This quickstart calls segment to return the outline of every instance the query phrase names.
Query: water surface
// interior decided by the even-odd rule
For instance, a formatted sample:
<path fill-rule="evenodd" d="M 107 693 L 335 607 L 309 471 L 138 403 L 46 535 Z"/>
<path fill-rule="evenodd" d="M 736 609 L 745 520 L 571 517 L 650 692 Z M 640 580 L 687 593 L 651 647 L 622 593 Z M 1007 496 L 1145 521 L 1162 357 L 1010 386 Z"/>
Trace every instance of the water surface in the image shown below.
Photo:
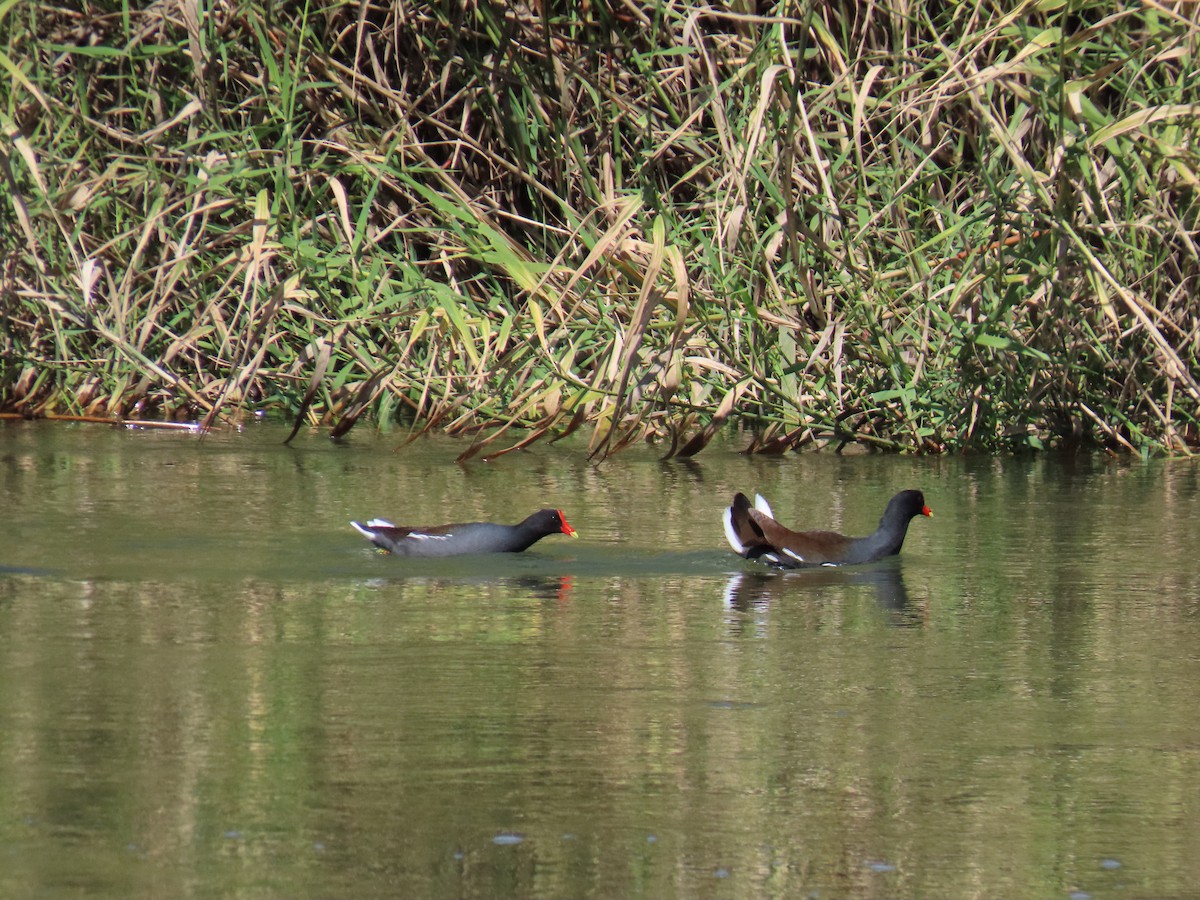
<path fill-rule="evenodd" d="M 580 447 L 542 446 L 489 463 L 453 464 L 464 444 L 437 438 L 396 450 L 397 440 L 359 435 L 341 447 L 314 435 L 289 448 L 273 426 L 206 438 L 33 423 L 0 426 L 0 782 L 0 895 L 51 897 L 1097 897 L 1195 897 L 1200 826 L 1200 614 L 1200 479 L 1193 464 L 1104 460 L 841 458 L 828 454 L 746 459 L 735 439 L 689 463 L 661 463 L 650 450 L 631 451 L 596 468 Z M 902 557 L 871 567 L 778 574 L 738 559 L 725 548 L 719 515 L 734 490 L 763 492 L 786 523 L 867 533 L 896 489 L 922 487 L 936 518 L 914 521 Z M 346 521 L 376 515 L 419 524 L 478 519 L 516 521 L 543 504 L 562 507 L 582 539 L 546 538 L 527 554 L 440 561 L 403 560 L 375 554 Z"/>

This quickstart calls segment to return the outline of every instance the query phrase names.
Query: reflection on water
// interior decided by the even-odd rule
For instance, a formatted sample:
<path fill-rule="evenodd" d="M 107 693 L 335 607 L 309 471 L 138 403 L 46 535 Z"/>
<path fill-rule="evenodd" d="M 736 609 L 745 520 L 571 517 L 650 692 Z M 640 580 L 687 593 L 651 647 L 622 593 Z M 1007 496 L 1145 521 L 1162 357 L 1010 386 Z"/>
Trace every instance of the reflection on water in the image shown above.
<path fill-rule="evenodd" d="M 406 575 L 399 572 L 384 576 L 378 576 L 367 579 L 365 583 L 374 588 L 382 588 L 398 586 L 419 587 L 433 594 L 449 591 L 469 591 L 509 594 L 564 603 L 570 601 L 573 579 L 571 574 L 558 574 L 488 577 L 481 575 L 473 575 L 457 577 L 431 577 L 427 575 Z"/>
<path fill-rule="evenodd" d="M 1084 461 L 801 457 L 749 458 L 716 445 L 694 460 L 660 463 L 658 451 L 629 451 L 597 468 L 580 448 L 554 447 L 458 467 L 462 442 L 305 441 L 282 447 L 283 428 L 209 439 L 0 425 L 0 842 L 0 896 L 447 897 L 1182 897 L 1192 890 L 1200 813 L 1195 686 L 1200 677 L 1200 557 L 1190 523 L 1200 519 L 1197 467 Z M 867 533 L 897 487 L 921 486 L 938 516 L 907 539 L 902 557 L 872 566 L 778 572 L 749 565 L 726 548 L 719 515 L 737 485 L 753 485 L 799 520 L 847 533 Z M 345 524 L 372 514 L 428 521 L 514 520 L 545 504 L 563 508 L 582 539 L 540 542 L 530 553 L 432 562 L 380 557 Z"/>
<path fill-rule="evenodd" d="M 891 621 L 896 626 L 920 625 L 922 621 L 921 611 L 911 608 L 900 560 L 890 559 L 878 563 L 856 567 L 827 567 L 764 572 L 739 572 L 731 575 L 725 587 L 724 601 L 729 608 L 744 611 L 774 603 L 801 602 L 812 598 L 828 588 L 869 588 L 863 594 L 872 596 L 879 608 L 892 614 Z"/>

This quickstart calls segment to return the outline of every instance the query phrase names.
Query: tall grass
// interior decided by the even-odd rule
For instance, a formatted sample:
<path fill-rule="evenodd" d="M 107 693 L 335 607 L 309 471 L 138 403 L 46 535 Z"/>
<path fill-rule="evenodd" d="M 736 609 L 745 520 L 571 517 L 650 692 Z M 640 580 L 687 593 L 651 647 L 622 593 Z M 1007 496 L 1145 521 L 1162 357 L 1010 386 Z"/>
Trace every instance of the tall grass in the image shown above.
<path fill-rule="evenodd" d="M 652 438 L 669 453 L 694 454 L 730 419 L 748 426 L 752 451 L 776 452 L 811 444 L 925 451 L 1091 446 L 1186 453 L 1200 444 L 1200 311 L 1191 297 L 1197 282 L 1197 4 L 1122 8 L 1100 3 L 778 4 L 763 16 L 695 3 L 574 4 L 269 2 L 85 3 L 82 11 L 13 0 L 0 4 L 0 167 L 2 171 L 0 408 L 23 413 L 191 418 L 212 426 L 260 410 L 282 412 L 342 435 L 362 419 L 473 435 L 466 457 L 584 430 L 598 456 Z"/>

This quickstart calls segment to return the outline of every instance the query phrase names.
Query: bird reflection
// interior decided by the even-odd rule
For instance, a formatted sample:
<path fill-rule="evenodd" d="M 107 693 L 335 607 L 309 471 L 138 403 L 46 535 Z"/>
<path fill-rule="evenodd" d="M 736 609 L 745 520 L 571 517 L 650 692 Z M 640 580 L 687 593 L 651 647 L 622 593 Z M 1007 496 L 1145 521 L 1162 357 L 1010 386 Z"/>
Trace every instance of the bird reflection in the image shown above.
<path fill-rule="evenodd" d="M 892 615 L 894 625 L 903 627 L 922 624 L 920 610 L 911 606 L 901 567 L 894 559 L 880 564 L 853 568 L 821 567 L 765 572 L 740 572 L 732 575 L 726 585 L 724 599 L 727 607 L 740 611 L 759 610 L 776 601 L 801 599 L 808 593 L 822 589 L 860 586 L 873 588 L 876 602 L 880 608 Z"/>
<path fill-rule="evenodd" d="M 538 600 L 553 600 L 562 606 L 570 602 L 574 579 L 570 574 L 553 575 L 531 575 L 490 577 L 478 575 L 455 577 L 431 577 L 424 575 L 369 579 L 365 583 L 373 587 L 382 587 L 392 585 L 413 586 L 435 591 L 451 590 L 465 586 L 474 585 L 491 587 L 495 586 L 514 593 L 521 593 Z"/>
<path fill-rule="evenodd" d="M 532 575 L 511 579 L 514 585 L 528 592 L 530 596 L 540 599 L 554 600 L 561 604 L 565 604 L 569 601 L 573 585 L 572 575 L 542 576 Z"/>

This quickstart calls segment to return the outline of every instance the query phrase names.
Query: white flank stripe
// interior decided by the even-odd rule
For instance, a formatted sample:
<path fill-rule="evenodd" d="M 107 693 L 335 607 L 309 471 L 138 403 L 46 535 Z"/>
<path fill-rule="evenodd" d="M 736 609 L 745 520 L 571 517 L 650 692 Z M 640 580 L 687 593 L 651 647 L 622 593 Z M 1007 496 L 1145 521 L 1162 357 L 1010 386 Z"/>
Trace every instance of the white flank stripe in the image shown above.
<path fill-rule="evenodd" d="M 803 557 L 787 548 L 782 548 L 783 552 L 797 561 L 801 562 L 805 561 Z"/>
<path fill-rule="evenodd" d="M 389 521 L 381 519 L 372 519 L 366 523 L 368 527 L 372 528 L 389 527 L 397 527 Z"/>

